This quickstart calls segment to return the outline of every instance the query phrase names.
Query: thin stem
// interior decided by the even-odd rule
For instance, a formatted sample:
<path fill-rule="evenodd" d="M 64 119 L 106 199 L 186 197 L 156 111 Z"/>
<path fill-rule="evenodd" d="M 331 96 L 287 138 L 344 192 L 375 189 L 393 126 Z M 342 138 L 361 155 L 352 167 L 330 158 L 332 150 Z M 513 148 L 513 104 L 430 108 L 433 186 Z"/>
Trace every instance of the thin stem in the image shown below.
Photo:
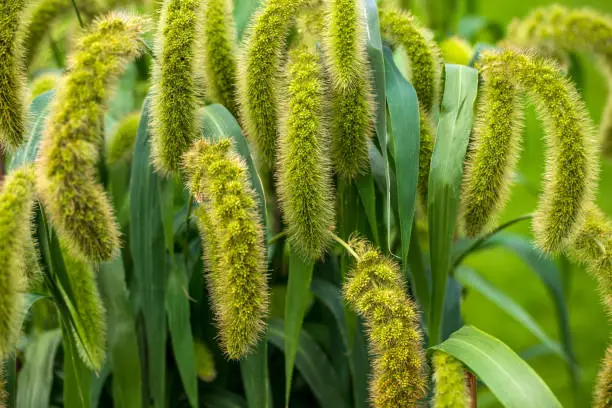
<path fill-rule="evenodd" d="M 334 233 L 330 231 L 330 234 L 333 239 L 338 243 L 352 256 L 358 261 L 360 260 L 359 256 L 357 254 L 347 243 Z"/>
<path fill-rule="evenodd" d="M 455 259 L 452 266 L 451 271 L 457 268 L 466 257 L 472 252 L 477 249 L 493 236 L 505 229 L 521 221 L 530 219 L 534 216 L 530 213 L 531 214 L 526 214 L 511 220 L 497 227 L 497 228 L 475 240 L 470 246 Z"/>
<path fill-rule="evenodd" d="M 270 239 L 268 240 L 268 244 L 270 245 L 274 244 L 280 240 L 288 235 L 288 232 L 286 231 L 282 231 Z"/>
<path fill-rule="evenodd" d="M 81 28 L 84 28 L 84 23 L 81 16 L 80 12 L 76 3 L 76 0 L 72 0 L 72 4 L 74 9 L 79 23 Z"/>
<path fill-rule="evenodd" d="M 189 242 L 188 229 L 193 207 L 194 200 L 192 196 L 190 196 L 188 204 L 187 215 L 186 213 L 185 224 L 185 231 L 184 254 L 184 261 L 186 269 L 188 269 L 189 253 Z"/>

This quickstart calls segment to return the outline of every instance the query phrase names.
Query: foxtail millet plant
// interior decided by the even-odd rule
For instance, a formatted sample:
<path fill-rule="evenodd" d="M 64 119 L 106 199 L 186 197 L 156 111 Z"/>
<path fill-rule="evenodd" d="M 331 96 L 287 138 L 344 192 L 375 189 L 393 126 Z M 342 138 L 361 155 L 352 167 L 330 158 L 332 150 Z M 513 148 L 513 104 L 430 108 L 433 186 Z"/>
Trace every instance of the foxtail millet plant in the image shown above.
<path fill-rule="evenodd" d="M 593 193 L 597 176 L 597 145 L 591 121 L 583 102 L 572 83 L 568 81 L 558 67 L 548 60 L 513 50 L 483 52 L 478 65 L 482 72 L 487 72 L 492 66 L 499 66 L 517 89 L 525 92 L 531 97 L 542 120 L 548 149 L 545 180 L 541 197 L 534 215 L 534 231 L 536 243 L 543 252 L 552 253 L 563 250 L 584 220 L 584 207 L 593 200 Z M 508 133 L 510 124 L 505 116 L 504 123 L 487 123 L 488 119 L 477 118 L 479 140 L 474 140 L 467 166 L 463 190 L 464 204 L 482 203 L 483 209 L 463 209 L 465 227 L 473 236 L 482 230 L 466 225 L 471 222 L 482 229 L 491 224 L 488 217 L 505 204 L 497 200 L 507 198 L 505 183 L 509 182 L 516 162 L 517 142 L 512 143 L 513 132 Z M 509 148 L 501 149 L 491 141 L 508 140 Z M 489 91 L 484 95 L 488 98 L 501 97 L 500 93 Z M 488 105 L 488 110 L 500 108 L 499 103 Z M 512 119 L 519 118 L 517 112 L 507 112 Z M 497 85 L 506 87 L 505 81 L 498 81 Z M 489 174 L 495 174 L 496 178 L 489 178 Z M 493 120 L 503 119 L 494 115 Z"/>
<path fill-rule="evenodd" d="M 199 0 L 164 0 L 155 41 L 155 46 L 157 58 L 154 63 L 152 86 L 151 116 L 153 120 L 151 141 L 153 161 L 157 170 L 165 174 L 180 172 L 181 166 L 181 156 L 189 149 L 191 142 L 198 136 L 198 126 L 196 114 L 197 106 L 197 88 L 196 75 L 201 63 L 200 47 L 203 25 L 203 2 Z"/>
<path fill-rule="evenodd" d="M 30 86 L 30 101 L 34 100 L 38 96 L 46 92 L 56 88 L 58 83 L 60 79 L 60 75 L 53 73 L 46 73 L 38 76 L 33 80 Z"/>
<path fill-rule="evenodd" d="M 0 189 L 0 239 L 2 243 L 0 250 L 0 300 L 0 360 L 4 360 L 14 349 L 20 333 L 20 326 L 23 313 L 23 297 L 28 285 L 26 277 L 25 264 L 25 251 L 27 240 L 31 238 L 31 220 L 34 203 L 36 197 L 34 185 L 35 175 L 33 168 L 26 166 L 13 171 L 4 181 Z"/>
<path fill-rule="evenodd" d="M 210 99 L 225 106 L 234 116 L 238 118 L 237 84 L 237 64 L 236 57 L 237 53 L 236 40 L 236 34 L 232 12 L 232 2 L 228 0 L 204 0 L 204 27 L 203 38 L 205 78 L 207 84 L 206 92 Z"/>
<path fill-rule="evenodd" d="M 572 9 L 557 4 L 536 9 L 522 20 L 515 20 L 509 25 L 507 37 L 505 42 L 523 47 L 532 47 L 547 55 L 556 56 L 560 54 L 586 52 L 591 54 L 596 58 L 599 65 L 608 82 L 608 99 L 601 117 L 600 131 L 603 147 L 603 153 L 608 157 L 612 157 L 612 41 L 612 16 L 588 8 Z"/>
<path fill-rule="evenodd" d="M 286 224 L 291 246 L 306 256 L 315 259 L 321 257 L 331 240 L 329 231 L 335 224 L 335 203 L 328 152 L 328 137 L 324 115 L 326 110 L 325 91 L 325 83 L 320 59 L 314 47 L 306 45 L 299 45 L 289 52 L 289 60 L 287 70 L 287 101 L 283 103 L 286 107 L 285 117 L 281 118 L 280 135 L 278 145 L 278 189 L 280 204 Z"/>
<path fill-rule="evenodd" d="M 249 353 L 263 332 L 268 308 L 268 292 L 266 270 L 266 260 L 262 227 L 253 190 L 247 178 L 246 166 L 232 151 L 232 143 L 228 138 L 213 144 L 203 140 L 197 141 L 185 155 L 184 168 L 187 178 L 188 188 L 203 210 L 199 209 L 200 218 L 199 225 L 203 227 L 205 246 L 208 250 L 209 286 L 211 290 L 222 349 L 229 359 L 240 359 Z"/>
<path fill-rule="evenodd" d="M 80 340 L 75 341 L 77 350 L 83 362 L 92 370 L 97 372 L 102 369 L 106 355 L 106 312 L 97 286 L 96 277 L 92 266 L 71 256 L 68 251 L 63 251 L 66 276 L 68 277 L 74 298 L 74 308 L 84 326 L 78 334 L 73 328 L 73 337 Z"/>
<path fill-rule="evenodd" d="M 109 198 L 96 179 L 96 167 L 99 155 L 98 151 L 103 141 L 102 131 L 105 108 L 104 104 L 110 93 L 110 89 L 128 62 L 141 54 L 141 36 L 146 20 L 124 14 L 110 13 L 93 24 L 79 40 L 71 59 L 68 72 L 61 82 L 51 106 L 39 152 L 37 186 L 46 209 L 54 226 L 72 254 L 82 260 L 97 261 L 110 259 L 117 255 L 120 245 L 118 228 Z"/>
<path fill-rule="evenodd" d="M 468 386 L 465 369 L 462 363 L 450 355 L 440 351 L 434 351 L 432 357 L 433 375 L 434 383 L 433 408 L 463 408 L 471 406 L 471 397 Z"/>
<path fill-rule="evenodd" d="M 423 27 L 410 13 L 399 10 L 382 8 L 379 13 L 382 37 L 396 47 L 401 47 L 408 57 L 410 74 L 408 79 L 414 87 L 419 101 L 420 121 L 419 181 L 418 186 L 422 210 L 426 208 L 430 164 L 435 140 L 435 134 L 432 116 L 440 104 L 444 66 L 439 47 L 433 39 L 433 34 Z"/>
<path fill-rule="evenodd" d="M 118 124 L 106 142 L 105 149 L 105 153 L 104 157 L 108 165 L 112 165 L 121 162 L 127 162 L 131 157 L 135 141 L 139 126 L 141 113 L 138 111 L 126 115 Z"/>
<path fill-rule="evenodd" d="M 331 155 L 337 175 L 345 179 L 351 179 L 365 172 L 368 166 L 368 141 L 373 131 L 374 104 L 370 79 L 371 75 L 366 53 L 367 37 L 365 17 L 362 1 L 358 0 L 327 0 L 324 4 L 324 17 L 326 22 L 322 36 L 322 43 L 326 58 L 327 71 L 331 82 L 332 117 L 331 134 Z"/>
<path fill-rule="evenodd" d="M 277 88 L 281 85 L 280 71 L 286 45 L 286 38 L 290 28 L 294 25 L 299 8 L 303 5 L 304 0 L 266 0 L 254 16 L 248 31 L 239 63 L 239 80 L 238 85 L 240 108 L 240 118 L 247 135 L 254 147 L 259 164 L 264 167 L 271 168 L 275 165 L 279 113 Z"/>
<path fill-rule="evenodd" d="M 398 266 L 366 242 L 354 239 L 348 244 L 354 248 L 357 258 L 356 263 L 343 287 L 345 301 L 364 319 L 367 328 L 370 352 L 373 357 L 370 385 L 370 396 L 372 405 L 377 408 L 396 408 L 413 407 L 427 395 L 427 365 L 422 344 L 423 340 L 419 325 L 419 315 L 416 304 L 408 297 L 403 279 Z"/>
<path fill-rule="evenodd" d="M 0 116 L 0 150 L 5 149 L 13 150 L 25 140 L 25 125 L 27 114 L 25 105 L 26 101 L 25 76 L 22 59 L 22 39 L 18 32 L 22 23 L 23 13 L 27 0 L 4 0 L 0 5 Z"/>

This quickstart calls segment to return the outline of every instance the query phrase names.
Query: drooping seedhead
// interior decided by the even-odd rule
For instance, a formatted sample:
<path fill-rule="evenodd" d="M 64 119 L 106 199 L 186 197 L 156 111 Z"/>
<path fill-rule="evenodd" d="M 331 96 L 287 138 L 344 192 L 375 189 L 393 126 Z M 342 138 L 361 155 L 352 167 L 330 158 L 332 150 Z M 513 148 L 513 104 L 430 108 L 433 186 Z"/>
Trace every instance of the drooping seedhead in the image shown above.
<path fill-rule="evenodd" d="M 105 109 L 105 102 L 125 65 L 141 53 L 141 37 L 145 24 L 143 19 L 123 14 L 111 13 L 95 22 L 77 42 L 70 59 L 68 72 L 60 83 L 54 100 L 51 105 L 39 151 L 37 185 L 44 205 L 55 228 L 72 255 L 82 260 L 99 261 L 111 259 L 119 253 L 119 231 L 111 204 L 103 188 L 97 180 L 97 165 L 100 148 L 103 142 L 103 120 Z"/>
<path fill-rule="evenodd" d="M 441 351 L 434 351 L 432 358 L 432 362 L 434 373 L 434 383 L 433 408 L 463 408 L 471 406 L 471 396 L 469 392 L 465 369 L 462 363 L 451 356 Z"/>

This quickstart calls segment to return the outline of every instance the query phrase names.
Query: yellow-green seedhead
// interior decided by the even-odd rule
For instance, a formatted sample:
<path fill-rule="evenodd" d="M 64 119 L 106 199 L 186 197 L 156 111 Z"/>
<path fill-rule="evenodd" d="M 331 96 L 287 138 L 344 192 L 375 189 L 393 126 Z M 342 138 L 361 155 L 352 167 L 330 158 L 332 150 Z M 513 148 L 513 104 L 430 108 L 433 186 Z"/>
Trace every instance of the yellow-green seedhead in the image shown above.
<path fill-rule="evenodd" d="M 612 406 L 612 346 L 608 346 L 604 359 L 601 364 L 600 370 L 598 374 L 594 390 L 595 390 L 593 405 L 594 408 L 608 408 Z"/>
<path fill-rule="evenodd" d="M 284 218 L 286 222 L 291 245 L 305 256 L 316 259 L 322 256 L 330 241 L 329 231 L 334 225 L 335 220 L 334 211 L 335 203 L 328 155 L 328 138 L 324 116 L 325 107 L 324 100 L 325 86 L 321 63 L 315 49 L 306 45 L 300 45 L 289 52 L 287 95 L 286 108 L 286 117 L 282 118 L 278 148 L 278 190 Z"/>
<path fill-rule="evenodd" d="M 103 142 L 103 117 L 110 90 L 127 63 L 141 53 L 141 36 L 145 22 L 141 18 L 112 13 L 95 22 L 77 42 L 69 64 L 69 70 L 59 85 L 47 119 L 39 153 L 37 183 L 43 202 L 53 224 L 73 255 L 80 259 L 95 261 L 111 259 L 117 254 L 120 245 L 118 228 L 110 201 L 103 188 L 97 181 L 97 165 L 100 148 Z"/>
<path fill-rule="evenodd" d="M 367 37 L 364 7 L 361 0 L 325 0 L 324 5 L 324 19 L 325 23 L 322 42 L 325 53 L 327 70 L 331 82 L 332 120 L 331 132 L 332 144 L 331 155 L 336 172 L 344 179 L 351 179 L 364 172 L 368 166 L 368 141 L 373 131 L 372 125 L 374 104 L 371 91 L 370 74 L 366 51 Z"/>
<path fill-rule="evenodd" d="M 27 288 L 25 268 L 25 250 L 30 234 L 32 211 L 35 198 L 34 180 L 36 176 L 34 170 L 30 167 L 23 167 L 14 171 L 4 180 L 0 190 L 0 243 L 0 294 L 0 357 L 3 361 L 16 345 L 20 330 L 20 323 L 23 311 L 23 296 Z"/>
<path fill-rule="evenodd" d="M 198 375 L 198 378 L 205 382 L 209 383 L 215 380 L 217 373 L 215 365 L 214 357 L 210 349 L 206 343 L 195 340 L 194 343 L 194 350 L 196 367 L 196 371 Z"/>
<path fill-rule="evenodd" d="M 494 227 L 499 213 L 508 200 L 516 166 L 520 155 L 524 120 L 524 110 L 521 92 L 507 73 L 503 61 L 489 63 L 481 68 L 481 81 L 476 116 L 464 171 L 464 180 L 462 188 L 461 224 L 467 236 L 475 236 Z"/>
<path fill-rule="evenodd" d="M 454 36 L 446 39 L 440 43 L 440 48 L 442 56 L 445 62 L 448 63 L 463 65 L 468 65 L 473 57 L 474 53 L 474 50 L 470 43 L 460 37 Z"/>
<path fill-rule="evenodd" d="M 541 57 L 535 57 L 512 50 L 484 52 L 478 66 L 486 76 L 492 70 L 499 70 L 497 81 L 486 84 L 484 99 L 497 99 L 498 103 L 481 105 L 477 116 L 475 137 L 469 156 L 463 190 L 464 203 L 463 216 L 466 231 L 474 236 L 490 224 L 490 216 L 504 205 L 510 176 L 514 170 L 519 147 L 516 138 L 518 114 L 515 108 L 519 102 L 509 97 L 506 89 L 510 90 L 507 79 L 511 80 L 514 87 L 527 93 L 534 102 L 544 127 L 546 143 L 548 148 L 543 191 L 534 215 L 534 232 L 537 245 L 545 252 L 552 253 L 563 249 L 584 220 L 584 207 L 592 201 L 595 181 L 597 177 L 597 145 L 591 121 L 583 102 L 576 90 L 556 65 Z M 499 109 L 505 109 L 505 114 L 499 114 Z"/>
<path fill-rule="evenodd" d="M 140 112 L 134 112 L 124 117 L 119 123 L 114 131 L 110 136 L 106 143 L 105 158 L 107 163 L 110 165 L 120 162 L 126 162 L 131 158 L 136 137 L 140 121 Z"/>
<path fill-rule="evenodd" d="M 238 108 L 236 84 L 237 76 L 237 66 L 236 57 L 237 49 L 235 41 L 236 35 L 232 13 L 232 2 L 228 0 L 204 0 L 204 32 L 203 36 L 205 56 L 204 55 L 205 76 L 207 87 L 206 91 L 211 100 L 225 106 L 234 116 L 238 118 Z"/>
<path fill-rule="evenodd" d="M 425 28 L 408 12 L 390 9 L 381 9 L 379 13 L 381 31 L 384 39 L 397 47 L 401 47 L 405 52 L 409 61 L 409 80 L 414 87 L 421 105 L 429 114 L 440 102 L 443 72 L 443 62 L 439 48 L 433 39 L 433 34 Z"/>
<path fill-rule="evenodd" d="M 434 383 L 433 408 L 465 408 L 471 406 L 471 399 L 468 387 L 465 370 L 462 363 L 451 356 L 441 351 L 435 351 L 432 356 L 432 359 Z"/>
<path fill-rule="evenodd" d="M 279 73 L 286 45 L 286 38 L 289 30 L 292 26 L 303 0 L 266 0 L 253 18 L 253 22 L 248 31 L 239 66 L 239 84 L 240 116 L 248 137 L 255 147 L 259 163 L 265 167 L 272 168 L 275 163 L 279 113 L 278 102 L 278 89 L 280 85 L 280 77 Z"/>
<path fill-rule="evenodd" d="M 559 5 L 554 5 L 536 9 L 522 20 L 515 20 L 510 24 L 506 42 L 524 47 L 532 47 L 547 55 L 554 56 L 563 55 L 569 52 L 586 52 L 595 56 L 608 82 L 608 99 L 602 115 L 600 130 L 604 148 L 603 153 L 612 158 L 612 92 L 612 29 L 612 16 L 588 8 L 572 9 Z"/>
<path fill-rule="evenodd" d="M 353 240 L 350 244 L 355 250 L 359 260 L 344 285 L 344 297 L 347 302 L 364 320 L 367 327 L 370 351 L 373 356 L 373 369 L 371 374 L 370 387 L 371 403 L 374 408 L 401 408 L 415 407 L 421 399 L 427 396 L 427 367 L 422 345 L 422 336 L 419 326 L 419 316 L 416 305 L 406 294 L 406 290 L 399 267 L 367 243 Z"/>
<path fill-rule="evenodd" d="M 184 166 L 190 192 L 200 203 L 196 216 L 204 236 L 204 248 L 207 259 L 208 277 L 212 306 L 217 323 L 222 349 L 230 359 L 240 359 L 248 354 L 263 332 L 268 308 L 268 292 L 266 270 L 266 261 L 262 229 L 254 193 L 248 179 L 247 167 L 232 151 L 232 144 L 228 138 L 213 144 L 203 140 L 195 142 L 185 156 Z"/>
<path fill-rule="evenodd" d="M 60 75 L 55 73 L 46 73 L 38 76 L 34 79 L 30 85 L 30 100 L 34 99 L 41 94 L 56 88 L 58 83 L 60 79 Z"/>
<path fill-rule="evenodd" d="M 75 338 L 79 338 L 82 342 L 76 341 L 78 353 L 91 370 L 99 371 L 104 363 L 106 351 L 106 312 L 98 288 L 94 271 L 91 265 L 73 258 L 67 251 L 63 251 L 66 274 L 69 280 L 72 291 L 75 311 L 78 315 L 83 326 L 79 333 L 73 333 Z"/>
<path fill-rule="evenodd" d="M 14 149 L 24 141 L 25 123 L 27 115 L 26 108 L 26 83 L 22 60 L 22 42 L 18 32 L 22 23 L 23 13 L 26 4 L 26 0 L 3 0 L 0 4 L 0 149 Z"/>
<path fill-rule="evenodd" d="M 421 199 L 425 209 L 427 201 L 427 189 L 431 157 L 435 140 L 435 133 L 431 115 L 440 102 L 443 70 L 443 62 L 439 48 L 433 40 L 433 34 L 423 27 L 410 13 L 392 9 L 381 9 L 379 13 L 381 30 L 384 38 L 396 47 L 402 47 L 408 57 L 409 65 L 409 72 L 408 79 L 414 87 L 419 101 L 420 113 L 420 145 L 419 168 L 419 182 L 418 186 Z"/>
<path fill-rule="evenodd" d="M 198 134 L 196 73 L 200 68 L 199 46 L 201 42 L 203 14 L 203 0 L 164 0 L 155 41 L 156 55 L 153 72 L 151 113 L 152 119 L 152 153 L 155 166 L 163 174 L 180 172 L 182 157 Z"/>

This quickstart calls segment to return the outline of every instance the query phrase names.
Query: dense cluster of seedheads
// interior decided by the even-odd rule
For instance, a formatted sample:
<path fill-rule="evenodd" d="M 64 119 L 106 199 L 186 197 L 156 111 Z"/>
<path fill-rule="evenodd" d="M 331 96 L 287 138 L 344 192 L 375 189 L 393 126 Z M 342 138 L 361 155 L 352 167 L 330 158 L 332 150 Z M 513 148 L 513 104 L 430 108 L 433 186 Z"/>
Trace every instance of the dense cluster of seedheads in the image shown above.
<path fill-rule="evenodd" d="M 367 38 L 364 4 L 357 0 L 329 0 L 311 3 L 299 0 L 267 0 L 255 14 L 241 46 L 236 43 L 231 4 L 225 0 L 160 0 L 154 50 L 151 98 L 152 163 L 161 175 L 181 177 L 197 204 L 194 214 L 203 239 L 209 297 L 219 332 L 220 345 L 229 359 L 241 359 L 253 349 L 264 330 L 269 305 L 263 220 L 245 162 L 238 155 L 229 136 L 216 141 L 203 140 L 198 124 L 198 109 L 204 100 L 221 103 L 239 119 L 256 155 L 258 167 L 277 181 L 276 190 L 290 244 L 303 257 L 318 261 L 329 248 L 335 223 L 334 180 L 350 181 L 369 171 L 368 149 L 373 130 L 374 107 L 371 72 L 366 52 Z M 459 225 L 464 233 L 473 237 L 491 230 L 507 199 L 520 152 L 525 97 L 534 102 L 542 120 L 548 151 L 543 191 L 533 220 L 537 246 L 549 254 L 568 253 L 585 264 L 598 281 L 606 309 L 612 312 L 612 225 L 594 204 L 600 145 L 580 96 L 561 68 L 546 56 L 563 60 L 567 52 L 588 51 L 597 57 L 612 79 L 612 20 L 596 13 L 555 8 L 539 10 L 523 21 L 513 23 L 502 48 L 483 52 L 475 63 L 481 74 L 480 96 L 465 169 Z M 91 263 L 113 259 L 119 253 L 121 238 L 110 200 L 98 180 L 97 167 L 104 142 L 104 158 L 109 165 L 129 159 L 140 117 L 138 113 L 127 116 L 106 142 L 102 132 L 106 100 L 127 63 L 141 55 L 146 20 L 128 14 L 110 13 L 93 20 L 74 42 L 66 74 L 41 77 L 31 88 L 31 98 L 50 89 L 56 88 L 35 167 L 15 169 L 0 189 L 0 359 L 14 348 L 20 330 L 21 294 L 28 289 L 25 266 L 33 206 L 37 196 L 59 236 L 80 312 L 90 325 L 83 341 L 91 368 L 100 369 L 105 353 L 104 309 L 101 304 Z M 418 307 L 410 298 L 397 265 L 366 241 L 352 240 L 355 265 L 344 285 L 345 300 L 365 320 L 374 367 L 370 385 L 372 404 L 378 408 L 415 406 L 428 395 L 428 367 L 423 348 Z M 0 141 L 3 149 L 12 150 L 24 142 L 27 119 L 24 73 L 35 55 L 38 42 L 52 20 L 70 8 L 70 0 L 42 0 L 27 8 L 25 0 L 5 0 L 0 6 Z M 419 194 L 422 210 L 426 207 L 429 169 L 442 90 L 444 63 L 432 35 L 409 12 L 382 8 L 379 17 L 383 40 L 409 58 L 408 76 L 418 95 L 420 114 Z M 433 353 L 434 407 L 464 407 L 470 402 L 463 365 L 442 352 Z M 597 407 L 609 405 L 612 364 L 608 352 L 596 392 Z M 612 102 L 601 120 L 604 151 L 612 150 Z M 86 20 L 119 2 L 108 3 L 92 2 L 81 10 Z"/>

